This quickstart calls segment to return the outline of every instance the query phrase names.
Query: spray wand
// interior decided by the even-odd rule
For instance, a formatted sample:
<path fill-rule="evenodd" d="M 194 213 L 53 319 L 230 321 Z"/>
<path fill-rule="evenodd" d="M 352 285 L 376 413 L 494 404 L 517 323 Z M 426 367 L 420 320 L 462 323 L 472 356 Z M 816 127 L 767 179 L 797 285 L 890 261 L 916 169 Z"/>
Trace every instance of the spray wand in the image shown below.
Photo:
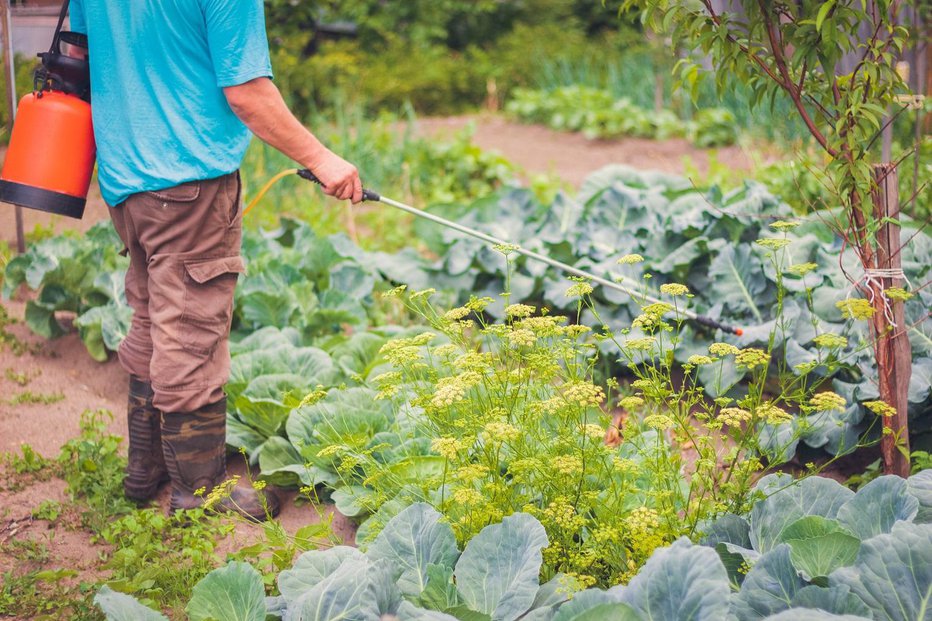
<path fill-rule="evenodd" d="M 618 291 L 636 299 L 640 298 L 653 303 L 663 303 L 659 299 L 634 290 L 615 282 L 580 269 L 480 231 L 383 196 L 371 190 L 363 189 L 363 200 L 382 203 L 493 245 L 512 247 L 514 252 L 543 263 L 569 274 L 581 277 L 608 288 Z M 282 178 L 291 174 L 296 174 L 309 181 L 322 185 L 321 181 L 308 169 L 288 169 L 277 174 L 268 182 L 250 202 L 244 211 L 244 215 L 254 208 L 273 184 Z M 678 312 L 690 320 L 704 326 L 740 336 L 744 333 L 741 328 L 724 324 L 712 318 L 687 309 L 678 309 Z"/>

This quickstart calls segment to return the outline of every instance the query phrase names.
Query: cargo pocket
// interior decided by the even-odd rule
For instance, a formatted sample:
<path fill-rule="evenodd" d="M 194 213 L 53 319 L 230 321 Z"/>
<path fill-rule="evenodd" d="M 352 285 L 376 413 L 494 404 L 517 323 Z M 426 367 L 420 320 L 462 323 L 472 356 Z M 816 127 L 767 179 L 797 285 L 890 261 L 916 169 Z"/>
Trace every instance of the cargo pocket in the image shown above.
<path fill-rule="evenodd" d="M 179 217 L 179 209 L 190 209 L 192 203 L 199 199 L 201 192 L 201 181 L 191 181 L 172 187 L 159 190 L 141 192 L 142 200 L 148 214 L 156 216 L 160 220 L 170 219 L 174 220 Z"/>
<path fill-rule="evenodd" d="M 190 260 L 184 262 L 184 305 L 181 321 L 181 329 L 180 334 L 182 347 L 186 350 L 199 355 L 210 355 L 216 348 L 221 339 L 227 336 L 231 323 L 233 297 L 238 275 L 245 272 L 245 266 L 242 258 L 238 256 L 217 258 Z"/>

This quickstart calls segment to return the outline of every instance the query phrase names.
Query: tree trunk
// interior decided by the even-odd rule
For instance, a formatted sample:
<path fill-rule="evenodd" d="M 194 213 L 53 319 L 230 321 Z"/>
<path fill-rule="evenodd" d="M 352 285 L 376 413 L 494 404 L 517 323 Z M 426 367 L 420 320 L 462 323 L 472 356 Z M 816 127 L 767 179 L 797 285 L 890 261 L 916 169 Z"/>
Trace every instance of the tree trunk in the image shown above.
<path fill-rule="evenodd" d="M 908 421 L 908 390 L 911 372 L 911 348 L 907 332 L 903 301 L 887 299 L 884 289 L 903 286 L 902 278 L 893 276 L 901 268 L 898 181 L 897 169 L 891 164 L 881 164 L 874 167 L 876 189 L 872 196 L 874 215 L 877 221 L 882 223 L 877 238 L 876 267 L 880 270 L 895 270 L 887 275 L 868 280 L 873 296 L 874 314 L 871 320 L 872 334 L 875 344 L 875 353 L 878 371 L 880 400 L 896 408 L 896 415 L 883 417 L 883 435 L 880 443 L 884 473 L 907 477 L 910 471 Z"/>

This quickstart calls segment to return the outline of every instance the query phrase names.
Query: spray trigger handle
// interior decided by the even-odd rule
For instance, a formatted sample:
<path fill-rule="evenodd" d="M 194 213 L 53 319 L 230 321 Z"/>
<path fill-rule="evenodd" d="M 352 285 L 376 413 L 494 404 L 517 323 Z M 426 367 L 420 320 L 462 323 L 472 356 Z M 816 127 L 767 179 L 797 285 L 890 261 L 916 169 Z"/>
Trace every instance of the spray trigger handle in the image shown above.
<path fill-rule="evenodd" d="M 297 172 L 298 176 L 317 184 L 323 186 L 322 181 L 308 169 L 299 169 Z M 379 194 L 373 191 L 367 189 L 363 189 L 362 194 L 362 201 L 368 201 L 377 202 L 381 200 L 381 198 Z"/>

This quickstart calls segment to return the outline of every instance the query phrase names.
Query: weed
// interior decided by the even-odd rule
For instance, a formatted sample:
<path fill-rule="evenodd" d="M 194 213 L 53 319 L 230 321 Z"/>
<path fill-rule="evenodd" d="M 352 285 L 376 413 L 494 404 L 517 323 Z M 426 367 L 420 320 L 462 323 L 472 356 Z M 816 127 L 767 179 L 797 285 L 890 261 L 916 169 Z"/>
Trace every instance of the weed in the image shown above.
<path fill-rule="evenodd" d="M 28 389 L 15 395 L 5 402 L 9 405 L 53 404 L 64 400 L 65 396 L 62 392 L 44 393 L 34 393 Z"/>
<path fill-rule="evenodd" d="M 56 522 L 64 509 L 63 505 L 58 501 L 46 499 L 41 502 L 38 507 L 35 508 L 32 513 L 33 518 L 50 522 Z"/>
<path fill-rule="evenodd" d="M 28 348 L 26 344 L 6 329 L 16 323 L 16 319 L 10 316 L 5 306 L 0 303 L 0 347 L 9 347 L 14 354 L 18 356 L 25 352 Z"/>
<path fill-rule="evenodd" d="M 912 472 L 914 474 L 927 469 L 932 469 L 932 453 L 924 451 L 917 450 L 911 452 Z"/>
<path fill-rule="evenodd" d="M 0 547 L 0 553 L 15 561 L 15 568 L 4 572 L 0 584 L 0 616 L 35 619 L 71 619 L 77 621 L 95 621 L 103 618 L 91 603 L 92 585 L 86 583 L 74 584 L 72 579 L 78 574 L 75 570 L 64 568 L 44 568 L 51 558 L 45 543 L 30 539 L 19 539 Z"/>
<path fill-rule="evenodd" d="M 107 432 L 107 422 L 112 419 L 112 414 L 104 410 L 88 410 L 81 415 L 80 435 L 64 445 L 58 458 L 58 464 L 61 469 L 60 475 L 68 485 L 67 490 L 73 500 L 79 500 L 82 506 L 81 523 L 95 533 L 101 532 L 113 517 L 127 514 L 135 510 L 135 505 L 124 497 L 122 485 L 126 460 L 118 452 L 123 437 Z"/>
<path fill-rule="evenodd" d="M 113 573 L 106 583 L 116 590 L 134 593 L 147 605 L 167 609 L 176 609 L 180 613 L 194 586 L 200 579 L 219 564 L 220 560 L 215 554 L 216 542 L 233 532 L 233 525 L 198 509 L 167 516 L 158 508 L 135 510 L 101 529 L 100 538 L 116 548 L 105 565 Z"/>
<path fill-rule="evenodd" d="M 24 387 L 31 381 L 32 377 L 30 374 L 23 372 L 17 372 L 12 367 L 8 367 L 5 371 L 5 377 L 10 381 L 20 386 Z"/>
<path fill-rule="evenodd" d="M 45 481 L 52 477 L 55 472 L 55 464 L 38 453 L 29 444 L 22 444 L 20 448 L 22 454 L 10 453 L 0 454 L 0 466 L 2 466 L 3 488 L 9 491 L 18 491 L 34 481 Z"/>

